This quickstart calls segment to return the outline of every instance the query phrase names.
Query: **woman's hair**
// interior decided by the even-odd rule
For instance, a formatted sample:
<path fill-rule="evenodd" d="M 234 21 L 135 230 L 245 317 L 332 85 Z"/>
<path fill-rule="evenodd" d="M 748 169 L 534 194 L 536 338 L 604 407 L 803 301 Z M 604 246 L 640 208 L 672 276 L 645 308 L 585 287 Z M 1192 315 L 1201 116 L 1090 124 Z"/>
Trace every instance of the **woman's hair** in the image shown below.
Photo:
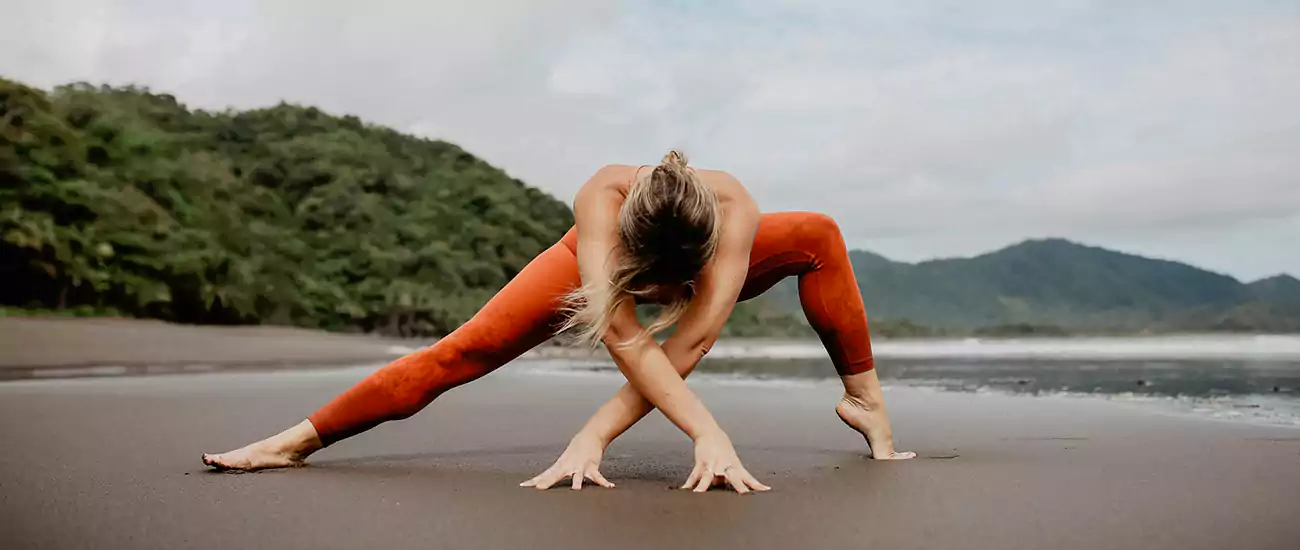
<path fill-rule="evenodd" d="M 618 214 L 618 251 L 611 251 L 608 282 L 588 281 L 565 297 L 566 309 L 572 314 L 561 330 L 577 328 L 577 341 L 593 348 L 604 336 L 615 310 L 625 302 L 640 297 L 651 297 L 664 290 L 671 291 L 671 301 L 664 306 L 658 318 L 632 340 L 649 337 L 676 323 L 684 313 L 694 295 L 694 280 L 716 251 L 719 238 L 721 208 L 717 197 L 687 165 L 688 159 L 681 151 L 671 150 L 647 178 L 633 182 Z"/>

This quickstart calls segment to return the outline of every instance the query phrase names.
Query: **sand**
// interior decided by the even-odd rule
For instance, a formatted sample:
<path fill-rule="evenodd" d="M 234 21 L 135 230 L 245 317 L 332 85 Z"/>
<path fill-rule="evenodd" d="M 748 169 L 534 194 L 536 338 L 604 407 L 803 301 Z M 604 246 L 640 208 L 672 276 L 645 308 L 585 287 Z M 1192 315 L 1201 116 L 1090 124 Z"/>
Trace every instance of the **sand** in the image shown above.
<path fill-rule="evenodd" d="M 729 548 L 1224 548 L 1294 548 L 1300 532 L 1300 431 L 1175 416 L 1150 408 L 1080 397 L 1033 397 L 886 388 L 900 449 L 920 452 L 920 460 L 898 463 L 869 461 L 860 438 L 840 424 L 831 410 L 839 391 L 834 382 L 740 383 L 702 376 L 691 381 L 730 434 L 747 466 L 775 491 L 742 497 L 719 489 L 700 496 L 675 489 L 691 468 L 690 442 L 656 413 L 609 448 L 602 470 L 619 488 L 537 492 L 516 485 L 551 464 L 578 425 L 621 383 L 616 374 L 557 374 L 525 359 L 447 395 L 411 420 L 389 424 L 318 453 L 307 468 L 242 475 L 212 473 L 199 464 L 200 453 L 228 450 L 294 423 L 384 361 L 427 343 L 271 327 L 190 327 L 121 319 L 6 319 L 0 319 L 0 379 L 41 378 L 0 384 L 0 548 Z M 116 376 L 203 371 L 183 376 Z M 532 356 L 565 355 L 546 350 Z"/>
<path fill-rule="evenodd" d="M 9 382 L 0 390 L 0 548 L 600 548 L 1115 548 L 1293 548 L 1300 535 L 1300 431 L 1162 415 L 1147 409 L 1088 399 L 945 393 L 901 387 L 886 390 L 901 449 L 920 452 L 921 460 L 892 463 L 865 460 L 861 441 L 835 419 L 831 408 L 839 392 L 834 384 L 737 384 L 705 379 L 691 381 L 732 437 L 746 465 L 775 490 L 745 497 L 719 490 L 700 495 L 674 489 L 690 470 L 690 442 L 656 414 L 617 441 L 608 451 L 603 470 L 618 488 L 538 491 L 515 486 L 550 464 L 577 427 L 620 383 L 615 376 L 538 374 L 522 361 L 447 395 L 411 420 L 386 425 L 317 454 L 307 468 L 242 475 L 210 473 L 199 462 L 200 452 L 225 450 L 293 423 L 368 372 L 356 369 Z"/>
<path fill-rule="evenodd" d="M 40 378 L 163 374 L 169 373 L 241 370 L 256 370 L 368 364 L 388 361 L 435 342 L 436 337 L 401 339 L 359 334 L 347 334 L 280 326 L 201 326 L 172 324 L 154 320 L 113 318 L 0 317 L 0 380 Z M 527 353 L 526 357 L 589 357 L 589 352 L 548 344 Z"/>
<path fill-rule="evenodd" d="M 338 364 L 387 358 L 400 353 L 392 350 L 393 346 L 412 345 L 417 342 L 360 335 L 337 334 L 287 327 L 259 326 L 201 326 L 172 324 L 151 320 L 111 318 L 34 318 L 10 317 L 0 319 L 0 368 L 101 366 L 112 365 L 130 366 L 191 364 L 242 365 L 279 363 L 290 364 Z"/>

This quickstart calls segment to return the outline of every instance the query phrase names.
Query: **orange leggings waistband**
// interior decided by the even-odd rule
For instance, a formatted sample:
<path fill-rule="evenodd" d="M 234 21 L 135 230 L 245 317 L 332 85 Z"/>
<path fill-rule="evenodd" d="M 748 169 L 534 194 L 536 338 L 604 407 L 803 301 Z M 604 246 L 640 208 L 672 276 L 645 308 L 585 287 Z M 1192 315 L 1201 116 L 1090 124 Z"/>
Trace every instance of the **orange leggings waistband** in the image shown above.
<path fill-rule="evenodd" d="M 352 387 L 309 417 L 325 445 L 361 432 L 383 422 L 412 416 L 446 390 L 483 376 L 551 338 L 564 319 L 560 307 L 562 297 L 581 283 L 576 258 L 576 232 L 571 229 L 561 240 L 534 259 L 469 321 L 431 346 L 394 361 Z M 862 373 L 874 367 L 865 310 L 843 239 L 836 223 L 824 214 L 793 212 L 762 215 L 751 253 L 749 272 L 739 300 L 745 301 L 761 294 L 785 277 L 798 276 L 801 307 L 826 349 L 839 375 Z"/>

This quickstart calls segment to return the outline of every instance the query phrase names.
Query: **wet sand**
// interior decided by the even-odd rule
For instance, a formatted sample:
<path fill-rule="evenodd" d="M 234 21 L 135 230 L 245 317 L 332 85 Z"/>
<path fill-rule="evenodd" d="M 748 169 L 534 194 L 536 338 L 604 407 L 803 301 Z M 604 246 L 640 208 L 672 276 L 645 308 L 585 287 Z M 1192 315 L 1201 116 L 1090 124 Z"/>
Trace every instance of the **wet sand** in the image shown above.
<path fill-rule="evenodd" d="M 201 326 L 172 324 L 153 320 L 110 318 L 0 317 L 0 368 L 169 365 L 186 364 L 239 365 L 285 363 L 346 364 L 386 358 L 401 353 L 390 350 L 393 345 L 417 345 L 414 340 L 388 339 L 363 335 L 338 334 L 290 327 L 260 326 Z"/>
<path fill-rule="evenodd" d="M 0 548 L 726 548 L 1148 548 L 1293 548 L 1300 535 L 1300 431 L 1159 415 L 1147 409 L 1088 399 L 951 393 L 901 387 L 886 390 L 901 449 L 919 451 L 921 460 L 893 463 L 867 461 L 860 438 L 839 424 L 831 409 L 839 390 L 833 383 L 735 384 L 703 379 L 691 381 L 733 438 L 746 465 L 775 490 L 745 497 L 722 491 L 699 495 L 673 489 L 690 470 L 690 443 L 656 413 L 610 447 L 603 470 L 618 488 L 538 491 L 515 486 L 553 462 L 574 430 L 620 383 L 616 376 L 538 374 L 521 361 L 442 398 L 411 420 L 381 427 L 319 453 L 308 468 L 241 475 L 210 473 L 198 462 L 201 451 L 224 451 L 293 423 L 367 373 L 360 369 L 9 382 L 0 390 Z"/>
<path fill-rule="evenodd" d="M 434 342 L 435 338 L 402 339 L 275 326 L 201 326 L 172 324 L 152 320 L 112 318 L 0 317 L 0 381 L 34 378 L 62 378 L 240 370 L 291 369 L 306 366 L 343 366 L 382 363 Z M 543 346 L 528 356 L 572 356 L 583 353 L 556 346 Z"/>

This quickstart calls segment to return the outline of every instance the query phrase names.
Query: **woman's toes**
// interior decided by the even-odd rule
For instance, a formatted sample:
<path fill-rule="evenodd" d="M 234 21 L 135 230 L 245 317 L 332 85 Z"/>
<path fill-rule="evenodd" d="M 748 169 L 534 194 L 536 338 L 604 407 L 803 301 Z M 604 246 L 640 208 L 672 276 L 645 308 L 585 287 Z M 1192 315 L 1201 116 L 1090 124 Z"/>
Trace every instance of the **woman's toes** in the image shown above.
<path fill-rule="evenodd" d="M 238 470 L 240 467 L 234 465 L 234 463 L 227 457 L 220 455 L 204 454 L 204 463 L 209 466 L 220 471 Z"/>

